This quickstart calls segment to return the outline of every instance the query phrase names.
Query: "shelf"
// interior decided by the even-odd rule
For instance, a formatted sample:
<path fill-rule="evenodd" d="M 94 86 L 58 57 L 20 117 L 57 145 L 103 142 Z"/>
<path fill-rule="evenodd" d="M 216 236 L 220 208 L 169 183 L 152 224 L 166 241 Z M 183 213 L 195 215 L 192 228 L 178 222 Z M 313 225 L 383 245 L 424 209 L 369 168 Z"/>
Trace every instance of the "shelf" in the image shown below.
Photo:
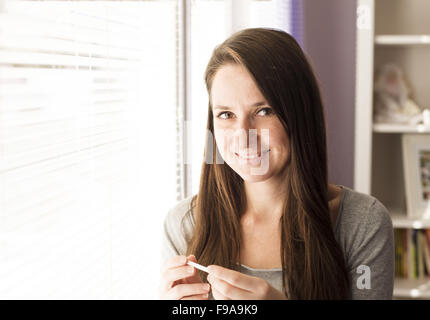
<path fill-rule="evenodd" d="M 374 40 L 375 44 L 380 45 L 430 45 L 430 35 L 377 35 Z"/>
<path fill-rule="evenodd" d="M 394 297 L 417 298 L 430 298 L 430 278 L 422 279 L 411 279 L 395 278 L 393 295 Z"/>
<path fill-rule="evenodd" d="M 428 125 L 427 127 L 422 124 L 416 125 L 418 126 L 413 126 L 405 124 L 401 124 L 381 123 L 376 123 L 374 124 L 373 125 L 373 131 L 377 133 L 430 133 L 430 128 Z"/>
<path fill-rule="evenodd" d="M 404 228 L 423 229 L 430 229 L 430 219 L 409 218 L 404 214 L 395 213 L 391 213 L 391 218 L 393 223 L 393 227 L 396 228 Z"/>
<path fill-rule="evenodd" d="M 430 229 L 430 218 L 411 217 L 411 212 L 407 212 L 406 181 L 403 154 L 403 136 L 410 134 L 415 134 L 430 138 L 430 123 L 423 113 L 421 123 L 416 124 L 421 117 L 411 117 L 411 122 L 417 120 L 414 124 L 402 123 L 381 123 L 374 121 L 375 101 L 375 77 L 383 66 L 390 63 L 401 68 L 409 85 L 413 90 L 413 99 L 422 111 L 430 107 L 429 72 L 428 63 L 430 51 L 430 20 L 427 13 L 430 9 L 430 0 L 357 0 L 357 9 L 367 7 L 373 23 L 368 23 L 368 29 L 357 27 L 356 64 L 356 87 L 354 175 L 354 189 L 373 196 L 382 202 L 388 210 L 395 229 L 407 229 L 408 233 L 413 230 Z M 395 278 L 394 282 L 393 299 L 430 299 L 430 276 L 421 279 Z"/>

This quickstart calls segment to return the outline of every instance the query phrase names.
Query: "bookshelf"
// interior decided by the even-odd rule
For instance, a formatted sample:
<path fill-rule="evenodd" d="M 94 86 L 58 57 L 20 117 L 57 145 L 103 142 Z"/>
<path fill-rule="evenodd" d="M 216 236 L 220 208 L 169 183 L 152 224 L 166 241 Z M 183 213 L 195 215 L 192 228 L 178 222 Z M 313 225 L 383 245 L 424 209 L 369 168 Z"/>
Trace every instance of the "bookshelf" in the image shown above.
<path fill-rule="evenodd" d="M 419 124 L 416 126 L 412 126 L 400 124 L 394 124 L 376 123 L 378 124 L 373 124 L 373 132 L 376 133 L 396 133 L 400 134 L 405 133 L 426 133 L 430 134 L 430 127 Z"/>
<path fill-rule="evenodd" d="M 391 213 L 394 229 L 418 230 L 430 228 L 430 219 L 411 218 L 406 209 L 406 191 L 402 152 L 402 135 L 417 134 L 428 135 L 430 145 L 430 126 L 419 125 L 415 126 L 396 124 L 373 123 L 373 83 L 376 70 L 384 64 L 390 62 L 400 66 L 413 90 L 413 99 L 422 108 L 430 108 L 430 20 L 427 15 L 430 10 L 430 0 L 357 0 L 356 91 L 354 189 L 374 196 L 384 204 Z M 396 277 L 394 291 L 394 299 L 430 299 L 430 276 L 421 279 Z"/>
<path fill-rule="evenodd" d="M 405 45 L 403 46 L 412 45 L 430 45 L 430 35 L 375 35 L 375 45 L 398 45 L 400 46 Z"/>
<path fill-rule="evenodd" d="M 419 298 L 430 299 L 430 285 L 429 281 L 425 280 L 421 280 L 396 278 L 394 286 L 394 292 L 393 294 L 394 298 Z"/>
<path fill-rule="evenodd" d="M 405 215 L 403 211 L 390 210 L 390 212 L 394 228 L 398 228 L 425 229 L 430 229 L 430 219 L 420 219 L 410 218 Z"/>

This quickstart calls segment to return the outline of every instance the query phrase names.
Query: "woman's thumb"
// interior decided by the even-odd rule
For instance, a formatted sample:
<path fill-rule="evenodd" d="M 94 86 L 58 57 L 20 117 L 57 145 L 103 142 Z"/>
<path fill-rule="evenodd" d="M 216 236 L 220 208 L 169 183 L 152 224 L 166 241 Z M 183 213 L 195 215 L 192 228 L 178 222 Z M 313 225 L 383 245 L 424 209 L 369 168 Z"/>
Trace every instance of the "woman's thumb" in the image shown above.
<path fill-rule="evenodd" d="M 194 262 L 198 262 L 197 261 L 196 257 L 192 254 L 188 256 L 187 259 Z"/>

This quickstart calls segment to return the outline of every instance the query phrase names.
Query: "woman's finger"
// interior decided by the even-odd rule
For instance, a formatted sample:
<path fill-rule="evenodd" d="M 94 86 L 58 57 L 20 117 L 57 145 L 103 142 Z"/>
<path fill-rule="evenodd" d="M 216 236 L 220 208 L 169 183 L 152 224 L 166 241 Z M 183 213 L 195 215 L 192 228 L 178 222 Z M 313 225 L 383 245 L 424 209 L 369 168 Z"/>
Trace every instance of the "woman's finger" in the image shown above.
<path fill-rule="evenodd" d="M 203 283 L 195 268 L 186 264 L 188 260 L 195 262 L 197 261 L 195 255 L 190 255 L 187 257 L 181 255 L 177 255 L 167 260 L 164 265 L 162 271 L 161 278 L 161 282 L 159 288 L 160 295 L 164 296 L 171 288 L 179 284 L 191 283 Z"/>
<path fill-rule="evenodd" d="M 192 254 L 188 256 L 187 259 L 188 260 L 195 262 L 197 262 L 197 261 L 196 257 Z"/>
<path fill-rule="evenodd" d="M 248 291 L 252 292 L 255 287 L 256 281 L 258 278 L 246 275 L 237 271 L 226 268 L 216 265 L 211 265 L 207 267 L 210 275 L 223 280 L 236 287 Z"/>
<path fill-rule="evenodd" d="M 174 286 L 174 282 L 194 276 L 196 272 L 195 268 L 190 266 L 185 265 L 183 266 L 178 267 L 171 269 L 166 269 L 163 273 L 162 278 L 165 285 L 166 289 L 168 289 Z"/>
<path fill-rule="evenodd" d="M 202 280 L 200 276 L 197 271 L 196 269 L 193 276 L 183 279 L 183 283 L 202 283 Z M 189 255 L 187 258 L 188 261 L 196 262 L 197 264 L 197 260 L 195 256 L 193 255 Z"/>
<path fill-rule="evenodd" d="M 199 295 L 208 293 L 210 289 L 210 285 L 208 284 L 201 283 L 198 283 L 194 284 L 179 284 L 175 286 L 169 290 L 167 295 L 169 299 L 177 300 L 188 296 Z"/>
<path fill-rule="evenodd" d="M 226 297 L 220 292 L 216 289 L 217 288 L 212 287 L 212 296 L 213 296 L 215 300 L 231 300 L 230 298 Z"/>
<path fill-rule="evenodd" d="M 211 285 L 212 289 L 212 291 L 216 290 L 219 293 L 224 297 L 235 300 L 244 300 L 249 299 L 252 294 L 252 292 L 236 287 L 225 281 L 219 278 L 217 278 L 211 275 L 207 277 L 208 281 Z"/>
<path fill-rule="evenodd" d="M 176 255 L 166 261 L 164 265 L 164 270 L 172 268 L 175 268 L 186 264 L 187 261 L 187 257 L 183 255 Z"/>
<path fill-rule="evenodd" d="M 207 294 L 197 295 L 189 296 L 181 298 L 180 300 L 208 300 L 209 296 L 208 292 Z"/>

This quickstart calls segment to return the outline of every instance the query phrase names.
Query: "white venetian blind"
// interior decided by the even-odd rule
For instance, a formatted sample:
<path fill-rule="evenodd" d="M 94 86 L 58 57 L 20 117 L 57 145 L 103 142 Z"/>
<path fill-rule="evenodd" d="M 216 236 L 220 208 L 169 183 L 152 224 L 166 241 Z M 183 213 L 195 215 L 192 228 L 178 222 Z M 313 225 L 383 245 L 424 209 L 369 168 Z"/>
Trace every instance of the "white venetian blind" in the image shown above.
<path fill-rule="evenodd" d="M 177 181 L 178 90 L 180 86 L 178 74 L 178 1 L 28 1 L 0 0 L 0 298 L 47 299 L 134 299 L 155 298 L 159 271 L 159 239 L 162 220 L 170 207 L 176 202 L 181 181 Z"/>

